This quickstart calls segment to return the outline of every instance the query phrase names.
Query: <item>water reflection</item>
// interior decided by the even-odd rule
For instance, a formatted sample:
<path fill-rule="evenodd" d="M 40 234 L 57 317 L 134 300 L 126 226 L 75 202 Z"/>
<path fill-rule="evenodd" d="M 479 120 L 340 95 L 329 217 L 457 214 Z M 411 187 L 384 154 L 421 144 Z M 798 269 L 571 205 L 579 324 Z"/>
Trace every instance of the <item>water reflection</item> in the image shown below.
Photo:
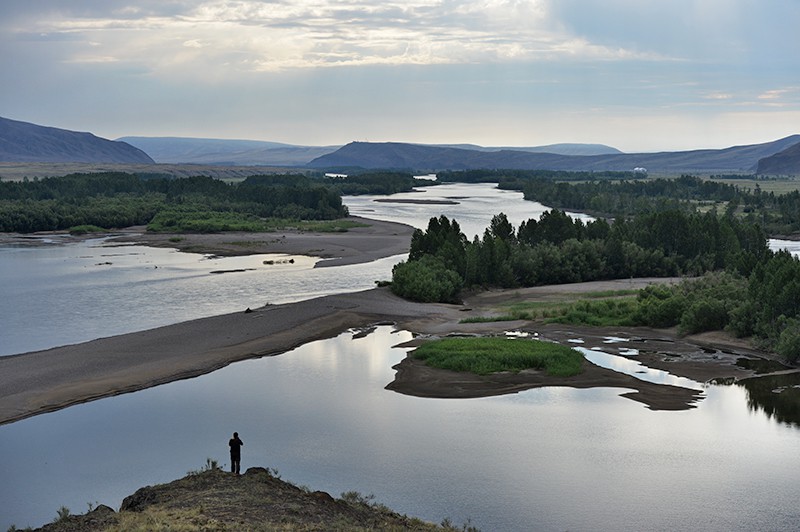
<path fill-rule="evenodd" d="M 763 411 L 769 418 L 773 418 L 780 422 L 800 426 L 800 373 L 784 374 L 750 378 L 738 381 L 737 385 L 747 390 L 747 404 L 753 411 Z"/>
<path fill-rule="evenodd" d="M 502 211 L 515 227 L 529 219 L 537 219 L 550 208 L 536 202 L 524 200 L 521 192 L 498 189 L 495 184 L 477 184 L 449 183 L 420 189 L 411 192 L 395 194 L 389 198 L 400 202 L 394 203 L 379 202 L 375 200 L 386 200 L 386 196 L 357 196 L 342 198 L 351 214 L 383 220 L 402 222 L 423 229 L 427 228 L 430 217 L 443 215 L 456 220 L 469 240 L 476 236 L 482 236 L 492 217 Z M 579 213 L 569 213 L 573 217 L 588 220 L 594 219 L 591 216 Z M 450 204 L 441 204 L 407 203 L 410 199 L 425 202 L 447 202 Z"/>
<path fill-rule="evenodd" d="M 582 353 L 587 360 L 601 367 L 609 369 L 632 376 L 641 380 L 658 384 L 672 385 L 685 388 L 701 390 L 705 388 L 704 384 L 684 377 L 679 377 L 662 370 L 654 369 L 644 365 L 638 361 L 615 355 L 605 352 L 596 348 L 590 349 L 579 347 L 572 347 Z"/>
<path fill-rule="evenodd" d="M 77 406 L 0 427 L 0 529 L 50 522 L 61 504 L 76 512 L 97 501 L 117 507 L 122 498 L 144 485 L 169 481 L 203 465 L 208 456 L 226 462 L 228 437 L 235 429 L 245 441 L 243 467 L 258 465 L 277 468 L 286 479 L 337 495 L 346 490 L 375 493 L 378 500 L 397 510 L 436 522 L 448 516 L 458 524 L 469 520 L 484 531 L 686 529 L 687 523 L 704 530 L 787 529 L 797 522 L 794 501 L 800 432 L 759 412 L 749 411 L 742 387 L 710 387 L 708 399 L 691 412 L 655 412 L 619 396 L 619 389 L 544 388 L 501 397 L 463 400 L 422 399 L 398 394 L 383 389 L 394 377 L 391 367 L 405 357 L 406 349 L 392 347 L 412 338 L 410 333 L 383 326 L 366 336 L 355 330 L 330 340 L 311 343 L 279 356 L 241 362 L 205 376 Z"/>

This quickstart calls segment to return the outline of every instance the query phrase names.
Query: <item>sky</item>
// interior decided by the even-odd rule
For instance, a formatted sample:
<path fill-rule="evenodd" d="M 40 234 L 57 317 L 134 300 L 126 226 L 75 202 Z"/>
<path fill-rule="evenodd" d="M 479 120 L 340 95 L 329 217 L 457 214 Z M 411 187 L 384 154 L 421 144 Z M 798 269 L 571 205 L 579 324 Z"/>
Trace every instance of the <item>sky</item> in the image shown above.
<path fill-rule="evenodd" d="M 723 147 L 766 142 L 800 132 L 800 0 L 239 0 L 1 0 L 0 5 L 0 116 L 114 138 L 131 135 L 248 139 L 307 145 L 341 145 L 352 141 L 436 143 L 472 143 L 487 146 L 534 146 L 565 142 L 608 144 L 628 153 Z"/>

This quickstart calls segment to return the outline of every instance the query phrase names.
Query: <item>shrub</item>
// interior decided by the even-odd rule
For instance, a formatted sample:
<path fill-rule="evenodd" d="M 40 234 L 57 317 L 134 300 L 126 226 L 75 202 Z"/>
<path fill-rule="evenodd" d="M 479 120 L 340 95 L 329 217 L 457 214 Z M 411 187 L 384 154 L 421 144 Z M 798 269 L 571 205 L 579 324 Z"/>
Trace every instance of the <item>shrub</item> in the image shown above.
<path fill-rule="evenodd" d="M 691 304 L 681 317 L 679 328 L 682 334 L 689 334 L 707 331 L 724 329 L 728 322 L 728 312 L 723 301 L 707 298 L 703 298 Z"/>
<path fill-rule="evenodd" d="M 454 271 L 446 268 L 440 260 L 434 257 L 427 255 L 418 260 L 398 263 L 393 269 L 391 288 L 392 292 L 401 297 L 415 301 L 424 302 L 457 302 L 462 283 L 461 277 Z"/>
<path fill-rule="evenodd" d="M 800 321 L 794 319 L 790 319 L 780 334 L 775 349 L 776 352 L 785 358 L 788 362 L 793 363 L 800 359 Z"/>

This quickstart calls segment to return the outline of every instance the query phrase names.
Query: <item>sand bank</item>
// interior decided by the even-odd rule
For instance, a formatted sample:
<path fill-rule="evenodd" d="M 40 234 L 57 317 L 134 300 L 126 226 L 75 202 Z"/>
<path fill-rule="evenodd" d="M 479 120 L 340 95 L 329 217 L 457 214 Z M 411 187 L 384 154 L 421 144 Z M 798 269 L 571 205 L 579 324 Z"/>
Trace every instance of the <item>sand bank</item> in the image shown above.
<path fill-rule="evenodd" d="M 128 229 L 127 233 L 111 240 L 124 243 L 138 243 L 149 246 L 174 248 L 181 251 L 227 256 L 275 253 L 313 256 L 325 259 L 317 263 L 316 267 L 323 267 L 370 262 L 381 258 L 408 253 L 414 228 L 404 224 L 369 219 L 352 216 L 345 219 L 366 225 L 363 227 L 356 227 L 344 232 L 312 232 L 289 230 L 268 233 L 234 232 L 195 234 L 147 233 L 143 227 Z"/>
<path fill-rule="evenodd" d="M 626 335 L 633 340 L 627 347 L 646 344 L 642 355 L 667 366 L 671 373 L 704 381 L 712 377 L 744 377 L 752 374 L 734 364 L 737 357 L 758 355 L 745 345 L 734 342 L 719 350 L 690 339 L 678 339 L 673 331 L 576 327 L 528 322 L 458 323 L 463 317 L 485 315 L 499 301 L 528 296 L 527 292 L 607 289 L 613 282 L 482 293 L 472 297 L 465 305 L 421 304 L 405 301 L 382 289 L 328 296 L 300 302 L 205 318 L 150 330 L 41 351 L 0 358 L 0 424 L 98 398 L 144 389 L 152 386 L 208 373 L 238 360 L 280 354 L 313 340 L 333 337 L 350 328 L 389 322 L 426 338 L 450 334 L 499 334 L 508 329 L 525 330 L 558 342 L 581 337 L 586 347 L 602 345 L 605 337 Z M 696 390 L 653 384 L 589 364 L 582 375 L 558 381 L 533 372 L 487 377 L 478 377 L 430 369 L 408 360 L 398 366 L 398 377 L 387 387 L 400 393 L 433 397 L 476 397 L 509 393 L 540 386 L 615 387 L 654 409 L 681 409 L 690 407 L 699 396 Z"/>

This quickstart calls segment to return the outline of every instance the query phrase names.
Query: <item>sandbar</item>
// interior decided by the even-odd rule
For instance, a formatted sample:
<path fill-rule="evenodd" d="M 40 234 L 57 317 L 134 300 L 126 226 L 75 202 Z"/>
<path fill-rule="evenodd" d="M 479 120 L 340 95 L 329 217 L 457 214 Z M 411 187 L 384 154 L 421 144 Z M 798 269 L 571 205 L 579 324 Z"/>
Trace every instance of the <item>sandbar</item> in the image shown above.
<path fill-rule="evenodd" d="M 524 321 L 513 322 L 461 323 L 462 318 L 484 314 L 499 301 L 529 296 L 525 292 L 556 292 L 560 290 L 604 290 L 627 280 L 479 293 L 461 305 L 412 303 L 397 297 L 386 288 L 328 296 L 282 305 L 268 305 L 261 308 L 194 320 L 168 326 L 30 353 L 0 357 L 0 425 L 99 398 L 121 394 L 208 373 L 240 360 L 280 354 L 311 341 L 333 337 L 349 329 L 385 323 L 416 333 L 418 341 L 453 334 L 502 334 L 508 330 L 528 330 L 542 338 L 561 342 L 580 337 L 588 348 L 607 337 L 628 335 L 633 341 L 649 344 L 651 359 L 667 359 L 670 373 L 703 380 L 711 376 L 747 377 L 753 373 L 734 365 L 738 356 L 759 356 L 758 352 L 733 339 L 721 351 L 689 338 L 679 339 L 672 330 L 662 330 L 577 327 Z M 406 394 L 430 397 L 478 397 L 509 393 L 542 386 L 611 387 L 653 409 L 690 409 L 702 395 L 696 390 L 650 383 L 587 363 L 585 372 L 573 378 L 558 380 L 532 372 L 481 377 L 429 369 L 408 358 L 399 365 L 396 381 L 386 384 L 389 389 Z M 641 280 L 639 285 L 655 280 Z"/>
<path fill-rule="evenodd" d="M 404 224 L 351 216 L 344 219 L 365 225 L 349 229 L 345 232 L 313 232 L 288 229 L 269 233 L 244 232 L 200 233 L 153 233 L 145 231 L 144 227 L 127 228 L 123 234 L 113 238 L 111 242 L 136 243 L 148 246 L 174 248 L 184 252 L 192 252 L 223 256 L 236 256 L 256 254 L 283 254 L 306 255 L 324 259 L 318 262 L 314 267 L 328 267 L 369 262 L 382 258 L 408 253 L 414 228 Z"/>

